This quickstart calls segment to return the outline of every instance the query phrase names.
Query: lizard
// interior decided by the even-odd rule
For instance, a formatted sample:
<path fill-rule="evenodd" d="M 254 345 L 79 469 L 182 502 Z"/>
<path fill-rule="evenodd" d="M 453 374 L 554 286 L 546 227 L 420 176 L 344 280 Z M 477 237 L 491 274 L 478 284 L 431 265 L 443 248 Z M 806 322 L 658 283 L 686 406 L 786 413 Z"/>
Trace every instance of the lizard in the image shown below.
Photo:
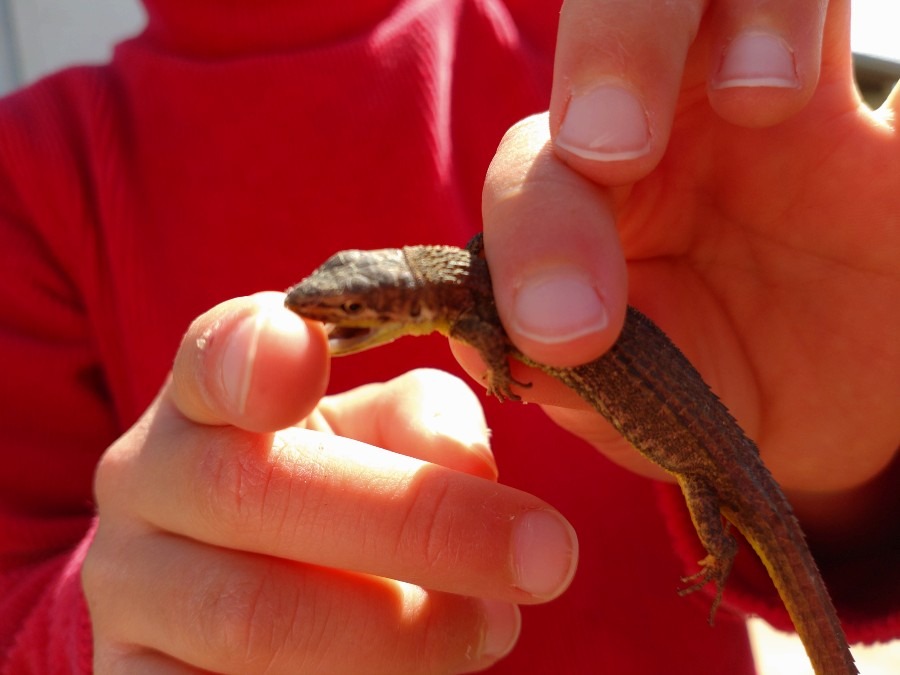
<path fill-rule="evenodd" d="M 338 252 L 286 293 L 285 306 L 302 317 L 325 322 L 332 356 L 349 354 L 382 345 L 406 335 L 422 335 L 436 331 L 477 348 L 486 366 L 485 381 L 488 392 L 502 400 L 519 400 L 512 386 L 531 386 L 512 379 L 509 356 L 559 379 L 595 408 L 635 449 L 672 475 L 682 490 L 694 527 L 708 555 L 699 562 L 700 572 L 683 580 L 682 596 L 714 582 L 716 591 L 708 619 L 711 625 L 739 546 L 728 525 L 738 529 L 762 560 L 792 620 L 817 675 L 849 675 L 858 673 L 835 609 L 789 501 L 761 459 L 757 447 L 675 344 L 648 318 L 629 305 L 621 334 L 609 351 L 590 363 L 569 368 L 553 367 L 537 362 L 518 350 L 506 335 L 495 305 L 490 274 L 479 234 L 464 248 L 441 245 Z"/>

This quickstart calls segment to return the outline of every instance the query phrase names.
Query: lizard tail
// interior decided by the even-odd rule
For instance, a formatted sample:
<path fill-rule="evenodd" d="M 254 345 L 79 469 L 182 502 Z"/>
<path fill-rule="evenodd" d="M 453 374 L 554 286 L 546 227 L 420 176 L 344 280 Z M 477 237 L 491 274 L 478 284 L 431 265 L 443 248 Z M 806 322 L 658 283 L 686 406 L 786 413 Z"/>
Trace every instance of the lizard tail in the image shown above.
<path fill-rule="evenodd" d="M 778 505 L 768 513 L 756 513 L 751 523 L 742 522 L 739 528 L 762 560 L 787 609 L 817 675 L 857 675 L 858 671 L 832 602 L 815 562 L 808 550 L 803 533 L 786 499 L 781 495 L 775 495 Z M 801 555 L 783 556 L 768 555 L 759 542 L 778 541 L 785 547 L 802 553 Z"/>

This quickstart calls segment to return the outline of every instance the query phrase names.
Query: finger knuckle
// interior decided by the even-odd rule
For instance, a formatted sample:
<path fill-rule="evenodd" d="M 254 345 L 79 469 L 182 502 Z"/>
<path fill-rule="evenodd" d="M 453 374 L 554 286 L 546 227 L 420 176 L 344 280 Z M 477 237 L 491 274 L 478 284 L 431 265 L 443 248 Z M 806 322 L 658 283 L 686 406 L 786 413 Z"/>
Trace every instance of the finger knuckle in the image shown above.
<path fill-rule="evenodd" d="M 277 480 L 277 466 L 266 460 L 271 440 L 228 427 L 217 432 L 218 437 L 205 444 L 200 467 L 190 488 L 197 496 L 196 503 L 200 518 L 214 530 L 232 536 L 239 533 L 252 535 L 261 533 L 277 516 L 277 502 L 270 498 Z"/>
<path fill-rule="evenodd" d="M 128 490 L 123 490 L 123 486 L 129 484 L 134 467 L 140 456 L 139 450 L 144 444 L 148 435 L 148 422 L 146 418 L 142 418 L 130 429 L 112 443 L 102 455 L 96 466 L 94 476 L 94 497 L 99 509 L 115 503 Z"/>
<path fill-rule="evenodd" d="M 206 648 L 226 651 L 230 661 L 242 664 L 243 672 L 269 672 L 278 661 L 289 641 L 292 624 L 283 619 L 296 613 L 297 596 L 287 585 L 277 583 L 278 574 L 271 570 L 250 574 L 239 568 L 234 573 L 217 576 L 204 591 L 196 595 L 197 606 L 192 611 L 196 616 L 206 618 L 202 622 L 200 639 Z"/>
<path fill-rule="evenodd" d="M 109 560 L 108 556 L 104 556 L 96 541 L 89 548 L 83 561 L 80 575 L 82 587 L 86 599 L 90 605 L 97 596 L 97 591 L 104 587 L 104 581 L 108 576 Z"/>
<path fill-rule="evenodd" d="M 427 481 L 427 487 L 421 484 L 412 494 L 412 500 L 401 525 L 397 543 L 397 555 L 405 559 L 418 559 L 426 573 L 432 570 L 448 568 L 458 562 L 461 555 L 458 544 L 459 539 L 456 525 L 454 491 L 449 481 L 437 476 L 435 480 Z"/>

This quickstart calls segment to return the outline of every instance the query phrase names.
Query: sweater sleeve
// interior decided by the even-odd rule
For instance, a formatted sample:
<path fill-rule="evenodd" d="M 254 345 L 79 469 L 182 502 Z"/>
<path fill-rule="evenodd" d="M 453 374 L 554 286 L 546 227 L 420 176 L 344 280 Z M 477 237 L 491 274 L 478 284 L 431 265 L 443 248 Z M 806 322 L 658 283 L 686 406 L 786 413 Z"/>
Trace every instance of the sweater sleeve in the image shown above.
<path fill-rule="evenodd" d="M 90 672 L 90 628 L 80 588 L 79 572 L 94 512 L 91 493 L 93 467 L 105 447 L 116 435 L 116 422 L 92 342 L 86 316 L 63 260 L 80 257 L 78 223 L 86 205 L 69 196 L 79 192 L 71 150 L 63 129 L 53 122 L 56 112 L 42 85 L 0 101 L 0 304 L 0 346 L 4 375 L 0 380 L 0 461 L 4 470 L 0 471 L 0 672 Z M 62 236 L 51 242 L 40 233 L 50 219 L 55 221 Z"/>
<path fill-rule="evenodd" d="M 3 637 L 3 653 L 0 659 L 0 671 L 5 675 L 23 673 L 92 673 L 92 636 L 90 622 L 80 581 L 81 566 L 93 533 L 92 528 L 75 547 L 56 554 L 11 568 L 5 568 L 0 576 L 0 633 Z M 82 524 L 72 522 L 72 532 L 81 531 Z M 39 523 L 34 530 L 63 529 L 69 528 L 42 527 Z"/>
<path fill-rule="evenodd" d="M 811 546 L 850 643 L 872 643 L 894 639 L 900 634 L 900 587 L 896 581 L 900 552 L 891 540 L 886 540 L 884 549 L 877 552 L 837 557 L 823 555 Z M 723 605 L 748 616 L 760 616 L 775 628 L 785 631 L 794 631 L 792 621 L 762 563 L 747 542 L 739 534 L 739 552 L 723 593 Z M 658 502 L 665 518 L 676 553 L 681 559 L 687 576 L 699 570 L 698 561 L 707 556 L 697 536 L 679 487 L 660 483 L 657 487 Z M 711 596 L 715 588 L 710 584 L 703 590 Z"/>

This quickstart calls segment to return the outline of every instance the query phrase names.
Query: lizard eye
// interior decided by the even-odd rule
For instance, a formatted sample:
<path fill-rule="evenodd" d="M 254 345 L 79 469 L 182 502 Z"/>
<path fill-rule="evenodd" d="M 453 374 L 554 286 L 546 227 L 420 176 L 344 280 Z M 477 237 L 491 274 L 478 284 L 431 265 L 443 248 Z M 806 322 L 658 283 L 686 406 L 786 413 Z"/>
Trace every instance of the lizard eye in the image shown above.
<path fill-rule="evenodd" d="M 341 306 L 343 311 L 348 315 L 352 315 L 360 313 L 363 309 L 363 304 L 357 301 L 350 301 L 345 303 Z"/>

